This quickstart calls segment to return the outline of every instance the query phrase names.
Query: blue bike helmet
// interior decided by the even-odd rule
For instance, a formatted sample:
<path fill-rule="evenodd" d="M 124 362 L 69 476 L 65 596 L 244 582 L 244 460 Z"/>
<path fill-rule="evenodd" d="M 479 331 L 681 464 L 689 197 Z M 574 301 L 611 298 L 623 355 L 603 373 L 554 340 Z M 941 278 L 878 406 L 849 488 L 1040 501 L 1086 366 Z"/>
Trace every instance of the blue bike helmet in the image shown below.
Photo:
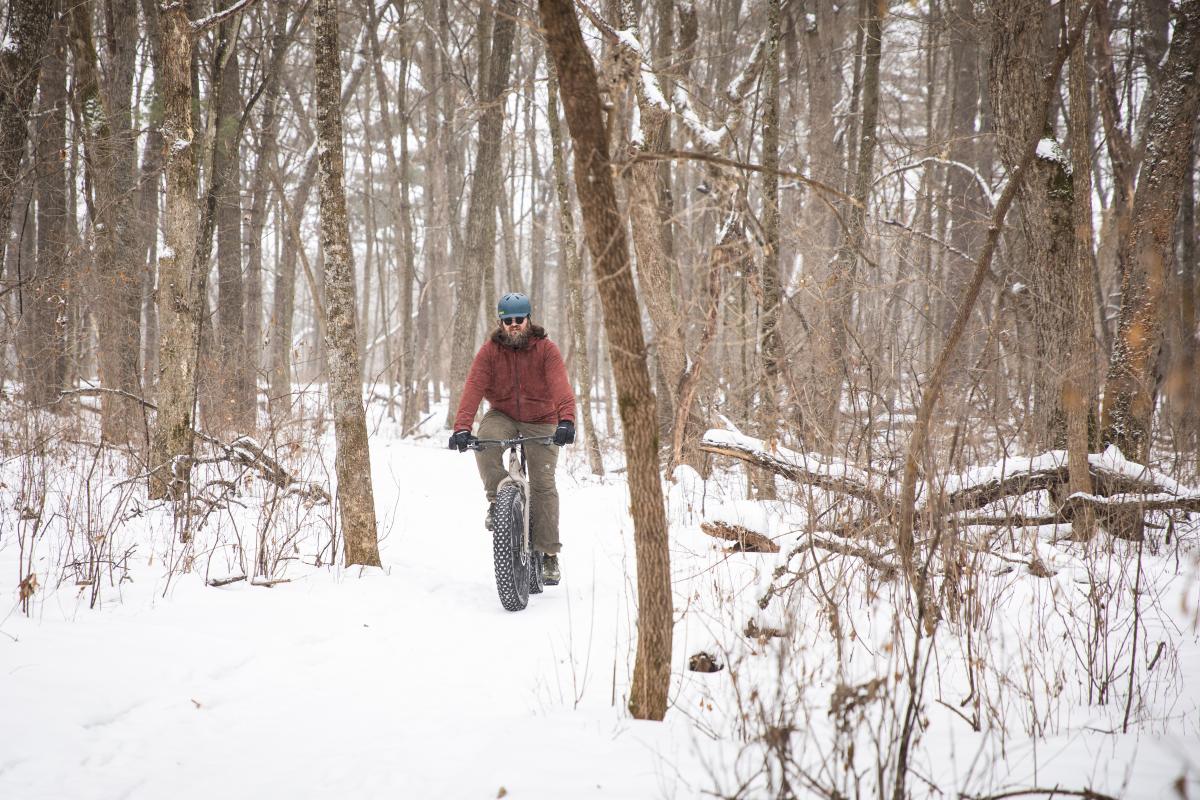
<path fill-rule="evenodd" d="M 497 314 L 500 319 L 519 316 L 529 317 L 531 313 L 531 305 L 528 297 L 522 293 L 507 293 L 500 298 L 497 304 Z"/>

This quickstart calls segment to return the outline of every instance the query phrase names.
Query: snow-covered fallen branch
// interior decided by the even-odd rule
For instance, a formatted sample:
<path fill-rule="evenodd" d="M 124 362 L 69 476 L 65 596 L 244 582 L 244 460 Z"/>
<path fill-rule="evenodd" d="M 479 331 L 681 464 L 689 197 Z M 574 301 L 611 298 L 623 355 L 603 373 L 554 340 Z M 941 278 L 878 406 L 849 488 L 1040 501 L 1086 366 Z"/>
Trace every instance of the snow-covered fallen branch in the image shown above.
<path fill-rule="evenodd" d="M 936 518 L 951 519 L 960 526 L 1028 527 L 1069 523 L 1082 508 L 1090 508 L 1102 522 L 1110 522 L 1110 534 L 1125 535 L 1130 517 L 1137 518 L 1151 511 L 1200 512 L 1200 490 L 1184 487 L 1165 475 L 1126 459 L 1116 446 L 1088 458 L 1094 494 L 1067 496 L 1068 470 L 1066 451 L 1055 450 L 1032 457 L 1008 459 L 950 477 L 940 486 L 925 483 L 920 487 L 916 516 L 927 526 Z M 762 441 L 733 430 L 710 429 L 699 443 L 702 451 L 738 459 L 803 485 L 811 486 L 868 502 L 873 508 L 865 516 L 833 531 L 836 535 L 857 537 L 867 530 L 894 520 L 900 492 L 894 480 L 834 459 L 799 453 L 783 447 L 768 447 Z M 1049 514 L 1029 515 L 1006 509 L 990 513 L 984 510 L 1002 501 L 1045 490 L 1056 507 Z"/>
<path fill-rule="evenodd" d="M 231 461 L 251 468 L 264 479 L 284 490 L 288 494 L 294 494 L 319 504 L 329 504 L 332 500 L 325 488 L 316 483 L 296 479 L 277 461 L 272 457 L 250 436 L 242 436 L 227 444 L 212 436 L 201 432 L 196 432 L 198 437 L 222 451 Z"/>
<path fill-rule="evenodd" d="M 748 462 L 796 482 L 811 485 L 868 501 L 882 511 L 888 510 L 887 492 L 874 487 L 868 473 L 836 460 L 823 460 L 782 448 L 774 452 L 768 451 L 761 441 L 728 430 L 710 429 L 703 437 L 699 446 L 701 451 L 727 456 Z"/>
<path fill-rule="evenodd" d="M 771 553 L 779 552 L 780 548 L 775 542 L 765 535 L 742 526 L 717 520 L 701 523 L 701 530 L 710 536 L 736 542 L 735 550 L 745 552 Z"/>

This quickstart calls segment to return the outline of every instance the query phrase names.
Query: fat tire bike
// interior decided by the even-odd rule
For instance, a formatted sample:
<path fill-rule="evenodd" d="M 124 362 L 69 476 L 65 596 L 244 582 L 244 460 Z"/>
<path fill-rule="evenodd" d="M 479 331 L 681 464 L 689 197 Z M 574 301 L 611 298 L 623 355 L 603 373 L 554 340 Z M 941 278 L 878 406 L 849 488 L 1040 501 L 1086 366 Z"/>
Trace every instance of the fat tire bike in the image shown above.
<path fill-rule="evenodd" d="M 467 448 L 478 451 L 498 447 L 508 449 L 508 474 L 498 485 L 491 516 L 492 524 L 494 564 L 497 591 L 502 605 L 508 611 L 520 611 L 527 607 L 530 595 L 543 592 L 544 582 L 541 551 L 534 550 L 530 525 L 529 498 L 530 494 L 526 468 L 525 443 L 554 444 L 554 436 L 518 437 L 510 439 L 490 440 L 476 439 Z"/>

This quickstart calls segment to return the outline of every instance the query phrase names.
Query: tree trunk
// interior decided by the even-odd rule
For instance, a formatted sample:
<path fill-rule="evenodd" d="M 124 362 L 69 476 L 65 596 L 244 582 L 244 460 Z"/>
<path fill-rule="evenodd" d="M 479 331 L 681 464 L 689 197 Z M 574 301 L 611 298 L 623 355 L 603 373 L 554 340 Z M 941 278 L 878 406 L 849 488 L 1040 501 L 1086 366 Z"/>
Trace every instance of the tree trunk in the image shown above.
<path fill-rule="evenodd" d="M 318 157 L 320 182 L 321 243 L 325 258 L 325 295 L 327 306 L 327 345 L 329 356 L 329 391 L 335 426 L 337 493 L 344 538 L 346 565 L 380 566 L 371 475 L 369 447 L 358 360 L 353 267 L 345 203 L 337 8 L 336 0 L 317 0 L 315 51 Z"/>
<path fill-rule="evenodd" d="M 217 392 L 216 419 L 211 421 L 214 430 L 231 433 L 248 433 L 254 430 L 256 405 L 253 376 L 247 356 L 242 259 L 242 233 L 240 120 L 242 112 L 238 47 L 240 24 L 236 19 L 222 23 L 218 36 L 225 44 L 217 49 L 218 54 L 228 49 L 224 67 L 213 65 L 221 74 L 216 86 L 215 133 L 213 180 L 218 184 L 215 214 L 217 245 L 217 308 L 215 337 L 220 365 L 216 375 L 209 376 L 208 384 Z M 234 0 L 222 0 L 216 4 L 218 10 L 228 7 Z"/>
<path fill-rule="evenodd" d="M 477 345 L 476 328 L 480 303 L 480 282 L 494 269 L 495 227 L 497 197 L 501 190 L 501 162 L 500 153 L 506 98 L 517 9 L 515 0 L 498 0 L 486 79 L 481 85 L 484 110 L 480 116 L 478 149 L 472 178 L 470 204 L 467 223 L 467 242 L 465 255 L 458 260 L 457 296 L 454 316 L 450 381 L 451 392 L 446 421 L 447 427 L 452 424 L 468 369 Z M 534 309 L 534 318 L 540 318 L 542 309 Z M 489 309 L 496 298 L 488 298 Z"/>
<path fill-rule="evenodd" d="M 22 322 L 26 343 L 22 349 L 26 398 L 33 406 L 50 403 L 64 386 L 66 376 L 68 303 L 71 276 L 68 272 L 66 230 L 67 196 L 64 154 L 66 150 L 66 78 L 65 25 L 54 2 L 55 11 L 41 68 L 41 94 L 36 146 L 37 244 L 36 272 L 22 293 L 25 316 Z"/>
<path fill-rule="evenodd" d="M 1091 110 L 1085 50 L 1081 45 L 1071 53 L 1069 65 L 1070 134 L 1073 183 L 1074 260 L 1069 301 L 1072 328 L 1068 370 L 1062 382 L 1062 404 L 1066 417 L 1070 493 L 1091 494 L 1092 488 L 1088 458 L 1089 446 L 1088 425 L 1094 391 L 1092 377 L 1095 361 L 1092 281 L 1093 269 L 1091 183 Z M 1095 515 L 1089 506 L 1073 517 L 1073 538 L 1082 541 L 1090 540 L 1095 531 Z M 1088 0 L 1075 0 L 1072 11 L 1073 27 L 1086 11 Z"/>
<path fill-rule="evenodd" d="M 1062 299 L 1071 296 L 1075 260 L 1072 209 L 1072 174 L 1051 129 L 1045 99 L 1037 96 L 1029 87 L 1037 86 L 1053 53 L 1053 43 L 1061 25 L 1047 0 L 1007 0 L 992 5 L 995 20 L 990 71 L 990 90 L 996 114 L 997 147 L 1010 173 L 1019 161 L 1024 144 L 1032 135 L 1045 134 L 1028 179 L 1017 198 L 1022 237 L 1012 241 L 1018 255 L 1008 260 L 1015 275 L 1011 280 L 1028 288 L 1017 293 L 1018 308 L 1032 334 L 1032 359 L 1033 446 L 1041 450 L 1066 444 L 1065 418 L 1061 401 L 1062 380 L 1070 364 L 1072 322 L 1071 306 Z"/>
<path fill-rule="evenodd" d="M 684 333 L 678 299 L 680 287 L 672 284 L 670 262 L 663 235 L 663 216 L 661 207 L 660 162 L 651 159 L 634 161 L 627 171 L 628 212 L 636 258 L 638 285 L 654 330 L 654 352 L 661 390 L 657 396 L 661 433 L 669 442 L 678 399 L 678 386 L 686 368 Z M 668 132 L 669 108 L 662 104 L 662 92 L 655 75 L 636 68 L 643 53 L 632 53 L 629 60 L 636 66 L 632 78 L 635 85 L 641 132 L 640 140 L 629 143 L 634 155 L 645 153 L 661 153 L 669 147 Z M 637 32 L 637 21 L 630 2 L 622 2 L 622 27 Z M 654 84 L 654 90 L 647 91 L 647 82 Z"/>
<path fill-rule="evenodd" d="M 1196 337 L 1187 333 L 1196 331 L 1198 320 L 1197 311 L 1200 299 L 1200 271 L 1197 264 L 1197 231 L 1195 210 L 1196 174 L 1194 158 L 1184 181 L 1184 188 L 1181 193 L 1179 262 L 1184 295 L 1181 299 L 1181 330 L 1186 334 L 1177 375 L 1173 375 L 1173 384 L 1178 387 L 1178 402 L 1183 410 L 1183 442 L 1185 448 L 1189 446 L 1195 451 L 1200 447 L 1200 361 L 1197 357 Z"/>
<path fill-rule="evenodd" d="M 280 86 L 279 71 L 285 68 L 283 57 L 291 40 L 287 27 L 288 5 L 280 2 L 275 9 L 270 64 L 267 74 L 263 76 L 263 108 L 255 162 L 255 172 L 251 189 L 251 205 L 247 226 L 246 292 L 245 313 L 245 349 L 252 385 L 256 387 L 258 374 L 263 365 L 262 240 L 266 222 L 268 200 L 273 189 L 267 175 L 277 170 L 277 142 L 279 123 Z M 282 221 L 276 218 L 276 225 L 281 227 Z"/>
<path fill-rule="evenodd" d="M 1183 183 L 1193 153 L 1194 127 L 1200 100 L 1200 84 L 1195 80 L 1200 61 L 1200 0 L 1184 0 L 1177 14 L 1160 92 L 1148 122 L 1146 155 L 1134 199 L 1130 236 L 1122 244 L 1123 277 L 1120 322 L 1105 386 L 1102 424 L 1105 442 L 1115 444 L 1132 460 L 1148 464 L 1151 426 L 1157 388 L 1155 376 L 1163 325 L 1164 288 L 1173 245 L 1173 234 Z"/>
<path fill-rule="evenodd" d="M 287 192 L 276 175 L 273 180 L 282 211 L 282 218 L 286 220 L 283 253 L 277 264 L 272 311 L 268 326 L 271 349 L 269 373 L 269 401 L 272 415 L 286 415 L 290 413 L 292 386 L 292 344 L 295 301 L 296 263 L 298 259 L 307 261 L 304 252 L 305 243 L 301 238 L 301 220 L 318 171 L 318 160 L 310 158 L 294 192 Z M 340 101 L 343 107 L 354 94 L 365 72 L 367 61 L 363 58 L 347 78 L 341 90 Z M 300 126 L 311 143 L 314 138 L 305 117 L 300 116 Z M 285 83 L 297 109 L 304 107 L 295 97 L 293 82 L 286 79 Z M 319 327 L 322 315 L 318 307 L 316 315 Z M 314 298 L 318 290 L 314 285 Z"/>
<path fill-rule="evenodd" d="M 4 249 L 9 229 L 10 214 L 29 127 L 28 115 L 36 93 L 42 61 L 54 11 L 54 5 L 46 0 L 12 0 L 8 11 L 6 47 L 0 48 L 0 265 L 4 264 Z"/>
<path fill-rule="evenodd" d="M 548 61 L 549 83 L 547 98 L 547 113 L 551 142 L 555 189 L 559 214 L 560 246 L 560 259 L 564 260 L 570 294 L 570 313 L 569 317 L 573 346 L 573 358 L 579 387 L 578 396 L 590 469 L 594 475 L 603 476 L 604 468 L 591 404 L 592 394 L 592 371 L 585 325 L 586 321 L 583 300 L 583 279 L 563 155 L 563 147 L 558 110 L 559 89 L 554 64 Z"/>
<path fill-rule="evenodd" d="M 181 498 L 189 477 L 194 433 L 195 383 L 198 352 L 198 333 L 203 306 L 203 268 L 196 264 L 198 216 L 192 85 L 192 34 L 184 4 L 175 4 L 159 12 L 160 43 L 155 71 L 163 107 L 162 133 L 166 150 L 165 249 L 159 253 L 159 283 L 158 306 L 160 334 L 157 416 L 152 439 L 149 497 L 156 499 L 171 496 Z"/>
<path fill-rule="evenodd" d="M 974 0 L 954 0 L 949 15 L 951 103 L 949 118 L 949 159 L 978 170 L 977 152 L 983 145 L 976 141 L 976 123 L 980 98 L 979 61 L 979 41 Z M 944 254 L 943 259 L 949 266 L 950 278 L 946 285 L 959 286 L 968 279 L 974 265 L 956 254 L 977 252 L 988 210 L 975 176 L 966 169 L 950 166 L 945 171 L 946 202 L 950 226 L 949 242 L 954 252 Z M 944 300 L 938 300 L 936 324 L 944 336 L 953 321 L 955 310 Z"/>
<path fill-rule="evenodd" d="M 637 651 L 629 705 L 635 718 L 662 720 L 666 712 L 670 674 L 672 627 L 672 604 L 667 527 L 658 462 L 657 422 L 636 291 L 630 269 L 628 248 L 614 188 L 595 70 L 569 0 L 539 0 L 540 16 L 558 73 L 569 130 L 574 143 L 576 189 L 583 212 L 586 236 L 603 306 L 623 428 L 636 549 L 639 620 Z"/>
<path fill-rule="evenodd" d="M 150 400 L 155 397 L 158 362 L 159 334 L 156 300 L 157 259 L 159 228 L 159 206 L 165 146 L 162 133 L 161 93 L 157 73 L 150 89 L 151 110 L 138 181 L 137 213 L 138 253 L 143 262 L 141 296 L 141 316 L 143 324 L 141 376 L 143 397 Z M 159 13 L 157 0 L 142 0 L 141 5 L 146 24 L 146 34 L 152 54 L 151 61 L 156 65 L 162 57 L 157 51 L 161 41 L 158 19 Z"/>
<path fill-rule="evenodd" d="M 103 303 L 103 312 L 96 315 L 101 383 L 106 387 L 133 395 L 141 394 L 138 373 L 140 318 L 141 269 L 135 267 L 138 239 L 133 218 L 135 145 L 137 140 L 131 128 L 131 93 L 137 33 L 137 8 L 134 0 L 111 0 L 105 17 L 115 29 L 108 31 L 109 57 L 103 85 L 92 32 L 90 3 L 83 2 L 70 5 L 70 37 L 76 75 L 73 93 L 82 110 L 87 167 L 96 200 L 92 207 L 97 298 Z M 111 442 L 127 442 L 134 431 L 133 421 L 142 417 L 142 409 L 120 394 L 106 392 L 102 397 L 102 437 Z"/>
<path fill-rule="evenodd" d="M 760 275 L 762 298 L 759 316 L 759 344 L 762 376 L 759 385 L 757 420 L 758 435 L 765 442 L 773 441 L 777 435 L 779 416 L 778 389 L 780 381 L 780 339 L 779 328 L 781 297 L 780 280 L 780 224 L 778 174 L 779 164 L 779 97 L 780 79 L 779 56 L 780 34 L 780 0 L 768 0 L 767 39 L 763 80 L 766 95 L 763 108 L 762 142 L 762 223 L 764 242 L 764 252 Z M 757 496 L 761 499 L 774 499 L 776 495 L 773 475 L 764 469 L 751 472 Z"/>
<path fill-rule="evenodd" d="M 862 117 L 856 160 L 856 172 L 852 203 L 846 211 L 846 228 L 836 255 L 829 296 L 832 312 L 830 323 L 828 373 L 822 377 L 824 397 L 817 411 L 823 446 L 831 451 L 837 438 L 838 422 L 843 380 L 847 372 L 845 352 L 856 290 L 855 286 L 859 257 L 865 241 L 865 215 L 870 193 L 877 141 L 876 134 L 879 104 L 879 75 L 882 35 L 882 16 L 888 12 L 884 0 L 865 0 L 864 40 L 865 56 L 861 89 Z"/>

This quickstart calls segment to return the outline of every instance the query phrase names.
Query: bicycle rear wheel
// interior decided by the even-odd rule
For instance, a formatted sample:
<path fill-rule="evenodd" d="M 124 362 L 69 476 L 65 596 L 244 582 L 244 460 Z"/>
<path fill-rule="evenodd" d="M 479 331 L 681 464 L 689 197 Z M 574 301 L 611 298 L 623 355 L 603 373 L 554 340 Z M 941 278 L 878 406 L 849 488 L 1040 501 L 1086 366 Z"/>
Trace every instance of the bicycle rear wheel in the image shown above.
<path fill-rule="evenodd" d="M 542 561 L 543 555 L 540 551 L 534 550 L 531 553 L 531 561 L 529 573 L 529 590 L 530 594 L 539 594 L 543 592 L 544 584 L 544 578 Z"/>
<path fill-rule="evenodd" d="M 495 575 L 498 594 L 503 607 L 509 611 L 520 611 L 527 607 L 529 597 L 533 564 L 533 552 L 524 550 L 524 521 L 525 497 L 521 486 L 511 484 L 503 487 L 497 495 L 493 515 L 493 544 Z"/>

